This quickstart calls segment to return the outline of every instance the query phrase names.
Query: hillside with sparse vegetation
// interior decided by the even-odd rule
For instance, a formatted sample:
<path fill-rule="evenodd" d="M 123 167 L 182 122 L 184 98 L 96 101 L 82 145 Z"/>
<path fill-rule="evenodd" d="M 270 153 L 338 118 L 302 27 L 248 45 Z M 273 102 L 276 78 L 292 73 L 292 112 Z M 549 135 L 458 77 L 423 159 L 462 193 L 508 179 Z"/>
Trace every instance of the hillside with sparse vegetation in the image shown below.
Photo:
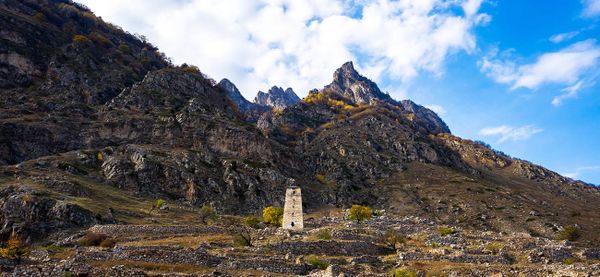
<path fill-rule="evenodd" d="M 162 276 L 174 272 L 196 276 L 285 276 L 296 275 L 331 276 L 333 271 L 351 276 L 479 276 L 507 272 L 532 276 L 600 274 L 600 190 L 595 186 L 567 178 L 535 164 L 509 156 L 485 144 L 456 137 L 436 113 L 409 100 L 398 101 L 381 91 L 376 84 L 358 73 L 350 61 L 335 71 L 330 85 L 309 92 L 305 99 L 296 99 L 294 91 L 275 87 L 254 103 L 248 102 L 228 79 L 217 83 L 191 64 L 175 65 L 143 36 L 130 33 L 97 17 L 86 7 L 68 0 L 5 0 L 0 3 L 0 265 L 4 273 L 13 272 L 17 276 L 41 276 L 49 271 L 54 276 L 147 276 Z M 295 233 L 281 229 L 285 191 L 290 185 L 302 188 L 305 231 Z"/>

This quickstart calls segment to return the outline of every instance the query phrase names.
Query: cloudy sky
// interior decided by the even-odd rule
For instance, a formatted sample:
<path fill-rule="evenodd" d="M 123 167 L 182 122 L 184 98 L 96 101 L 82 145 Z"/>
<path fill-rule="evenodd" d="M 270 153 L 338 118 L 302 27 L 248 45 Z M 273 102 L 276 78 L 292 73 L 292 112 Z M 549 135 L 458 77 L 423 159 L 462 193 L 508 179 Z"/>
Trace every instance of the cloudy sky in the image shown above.
<path fill-rule="evenodd" d="M 411 99 L 434 110 L 448 123 L 454 134 L 466 138 L 488 142 L 495 148 L 517 157 L 529 160 L 571 177 L 600 185 L 600 88 L 598 84 L 600 55 L 600 26 L 600 0 L 557 0 L 550 3 L 537 1 L 462 0 L 189 0 L 78 0 L 107 21 L 114 23 L 133 33 L 143 34 L 176 62 L 198 65 L 202 71 L 215 79 L 228 78 L 238 86 L 246 98 L 252 99 L 258 90 L 265 90 L 274 85 L 293 88 L 302 98 L 311 88 L 320 88 L 330 82 L 333 71 L 346 61 L 354 61 L 360 72 L 375 81 L 396 99 Z"/>

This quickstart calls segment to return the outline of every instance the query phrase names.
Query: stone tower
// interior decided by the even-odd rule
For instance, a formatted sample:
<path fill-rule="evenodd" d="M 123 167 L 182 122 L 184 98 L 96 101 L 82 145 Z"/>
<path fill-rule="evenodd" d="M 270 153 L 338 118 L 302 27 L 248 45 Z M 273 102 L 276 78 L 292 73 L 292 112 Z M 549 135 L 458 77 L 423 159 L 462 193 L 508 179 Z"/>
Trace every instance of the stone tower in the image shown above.
<path fill-rule="evenodd" d="M 284 209 L 283 222 L 283 229 L 296 230 L 298 231 L 303 229 L 303 215 L 302 202 L 301 189 L 295 186 L 287 188 L 286 192 Z"/>

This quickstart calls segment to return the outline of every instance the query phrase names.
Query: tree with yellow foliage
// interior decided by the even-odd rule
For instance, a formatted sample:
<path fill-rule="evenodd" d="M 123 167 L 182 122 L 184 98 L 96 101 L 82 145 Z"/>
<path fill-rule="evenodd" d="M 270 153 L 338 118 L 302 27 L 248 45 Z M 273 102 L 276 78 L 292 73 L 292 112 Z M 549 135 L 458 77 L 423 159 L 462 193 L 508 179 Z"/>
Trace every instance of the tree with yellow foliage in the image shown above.
<path fill-rule="evenodd" d="M 358 223 L 360 223 L 365 220 L 370 219 L 372 216 L 372 209 L 366 206 L 358 205 L 355 204 L 350 208 L 348 216 L 348 219 L 355 221 Z"/>
<path fill-rule="evenodd" d="M 14 230 L 3 248 L 0 248 L 0 256 L 13 260 L 18 264 L 22 260 L 20 259 L 30 251 L 28 249 L 19 238 Z"/>
<path fill-rule="evenodd" d="M 284 212 L 282 208 L 274 207 L 266 207 L 263 211 L 263 221 L 274 226 L 281 226 L 283 221 L 283 212 Z"/>

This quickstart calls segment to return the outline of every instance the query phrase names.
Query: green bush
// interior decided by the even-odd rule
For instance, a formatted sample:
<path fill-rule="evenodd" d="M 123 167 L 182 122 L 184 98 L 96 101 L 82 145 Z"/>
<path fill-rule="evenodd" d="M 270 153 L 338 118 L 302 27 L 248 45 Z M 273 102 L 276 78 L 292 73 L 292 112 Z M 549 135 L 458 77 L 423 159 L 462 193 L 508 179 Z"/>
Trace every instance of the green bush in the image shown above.
<path fill-rule="evenodd" d="M 314 238 L 317 240 L 330 240 L 332 239 L 332 235 L 329 229 L 323 229 L 318 231 L 313 234 L 313 238 Z"/>
<path fill-rule="evenodd" d="M 359 205 L 351 205 L 353 206 L 349 209 L 349 213 L 348 218 L 353 221 L 357 221 L 355 222 L 360 223 L 363 221 L 370 219 L 372 216 L 372 211 L 370 207 Z"/>
<path fill-rule="evenodd" d="M 273 207 L 268 207 L 263 210 L 263 221 L 268 224 L 275 226 L 280 226 L 282 225 L 283 217 L 283 212 L 284 212 L 283 208 Z"/>
<path fill-rule="evenodd" d="M 245 218 L 244 222 L 246 226 L 256 229 L 259 229 L 260 227 L 260 220 L 258 217 L 254 216 L 249 216 Z"/>
<path fill-rule="evenodd" d="M 563 260 L 563 263 L 566 265 L 571 265 L 575 263 L 575 259 L 571 258 L 567 258 Z"/>
<path fill-rule="evenodd" d="M 503 245 L 497 242 L 493 242 L 486 245 L 485 248 L 495 254 L 499 253 L 503 246 Z"/>
<path fill-rule="evenodd" d="M 402 268 L 397 268 L 390 271 L 388 275 L 391 277 L 417 277 L 417 273 L 414 271 L 406 267 L 400 267 Z"/>
<path fill-rule="evenodd" d="M 581 236 L 581 234 L 579 230 L 576 226 L 568 226 L 561 230 L 558 235 L 558 239 L 563 240 L 574 241 L 578 240 Z"/>
<path fill-rule="evenodd" d="M 322 259 L 321 259 L 315 255 L 311 255 L 306 258 L 307 263 L 316 267 L 322 270 L 326 269 L 329 265 L 330 264 L 326 261 Z"/>
<path fill-rule="evenodd" d="M 445 227 L 439 227 L 438 230 L 439 235 L 441 236 L 445 236 L 453 234 L 456 232 L 453 228 Z"/>
<path fill-rule="evenodd" d="M 236 246 L 243 247 L 252 246 L 252 239 L 250 234 L 248 233 L 238 233 L 233 235 L 233 244 Z"/>
<path fill-rule="evenodd" d="M 158 209 L 162 208 L 165 204 L 166 206 L 166 201 L 163 199 L 157 199 L 155 203 L 155 208 Z"/>
<path fill-rule="evenodd" d="M 200 218 L 203 224 L 208 224 L 214 222 L 217 218 L 217 214 L 215 209 L 211 206 L 207 204 L 204 204 L 201 208 L 199 212 Z"/>
<path fill-rule="evenodd" d="M 125 54 L 130 54 L 131 52 L 131 51 L 130 47 L 126 44 L 123 43 L 118 46 L 119 51 Z"/>

